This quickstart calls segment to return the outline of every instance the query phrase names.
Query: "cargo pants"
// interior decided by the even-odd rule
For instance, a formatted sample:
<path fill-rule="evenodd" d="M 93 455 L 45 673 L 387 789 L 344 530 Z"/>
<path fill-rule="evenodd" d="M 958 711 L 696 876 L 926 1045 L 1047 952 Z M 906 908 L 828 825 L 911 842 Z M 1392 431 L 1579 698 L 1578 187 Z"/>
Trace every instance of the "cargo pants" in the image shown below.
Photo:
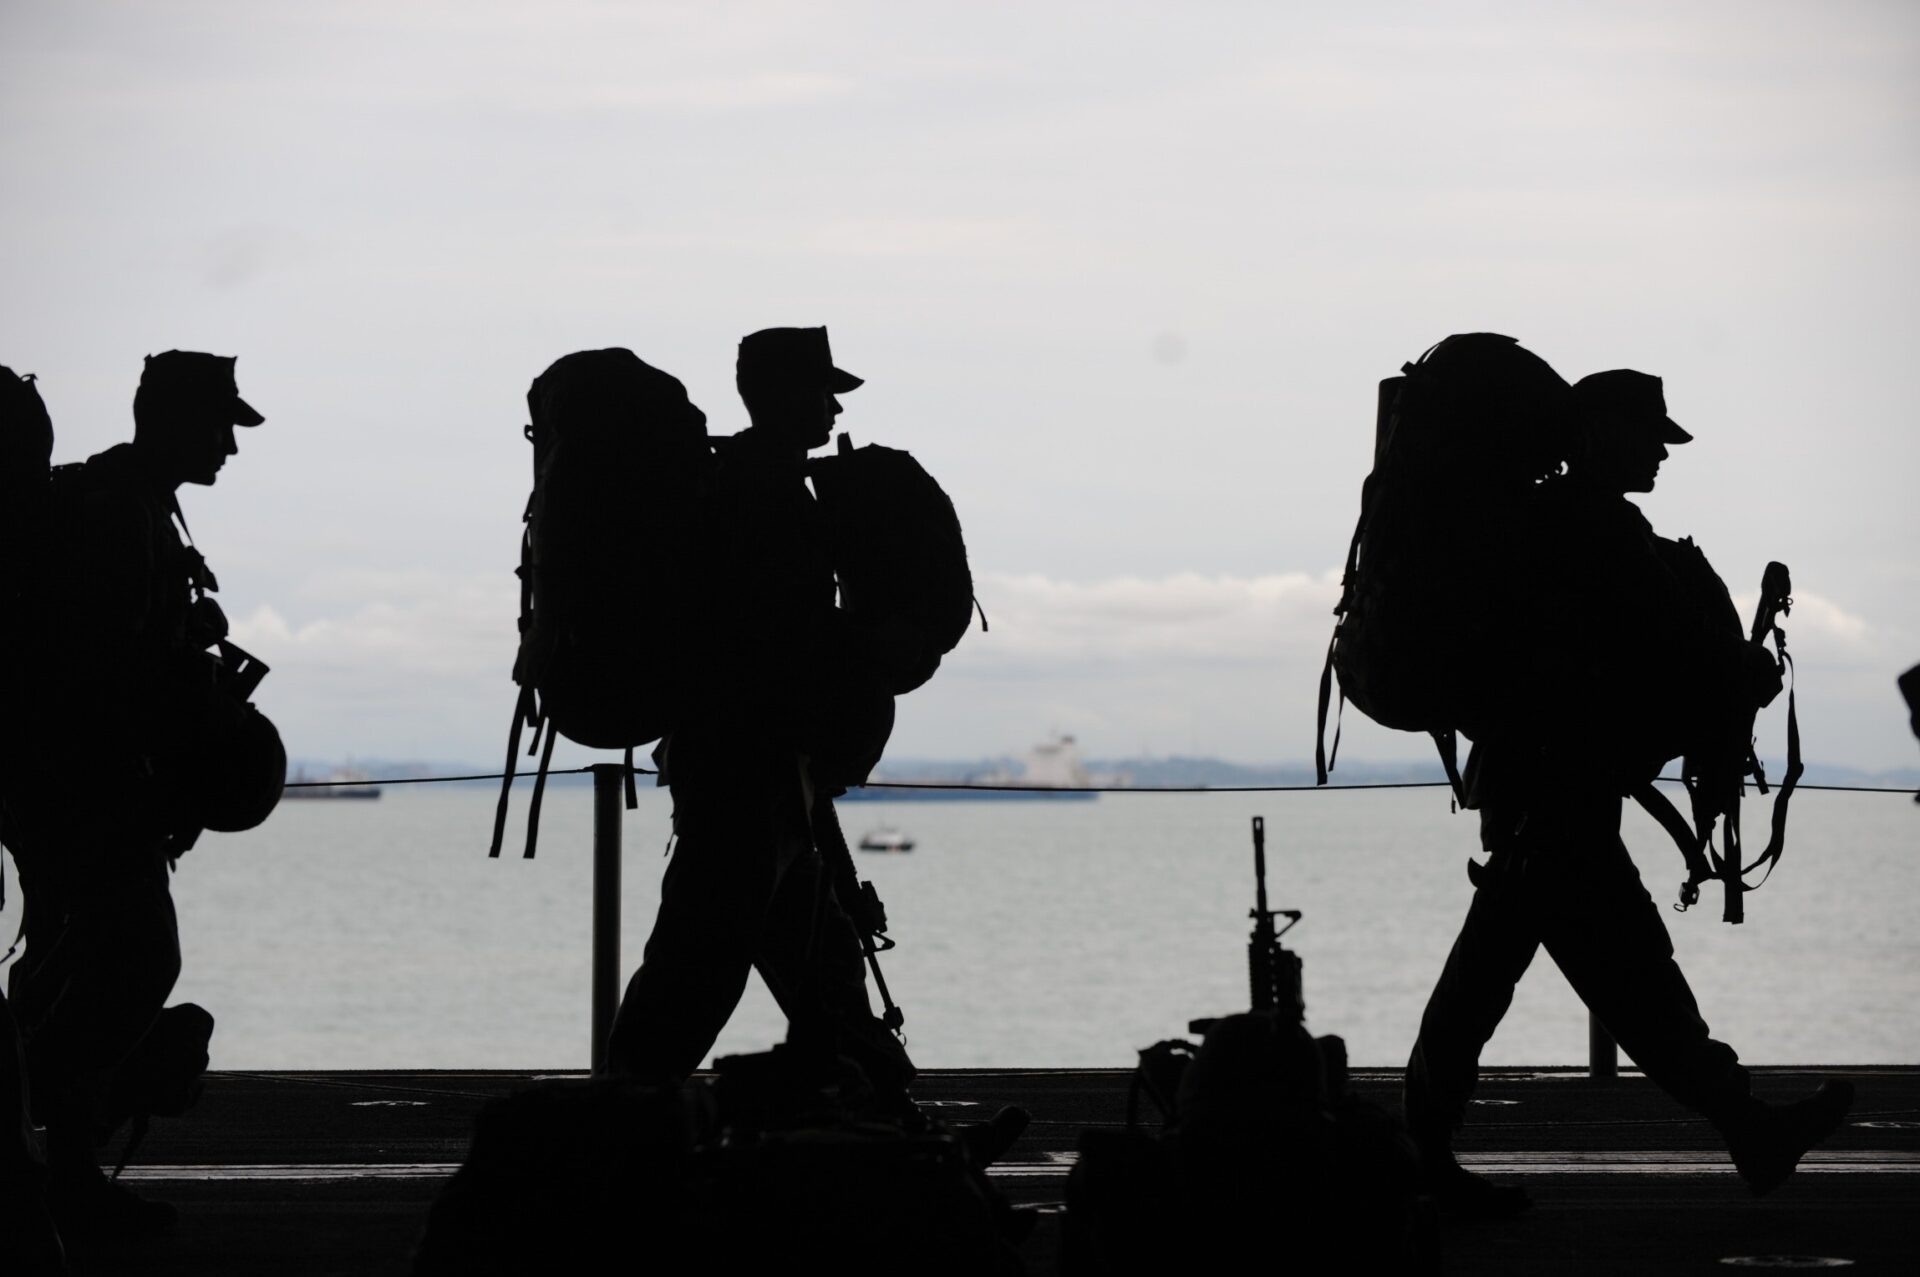
<path fill-rule="evenodd" d="M 671 772 L 676 846 L 664 878 L 659 909 L 639 968 L 630 979 L 610 1035 L 608 1057 L 612 1068 L 657 1083 L 678 1083 L 702 1065 L 743 994 L 750 971 L 757 969 L 790 1023 L 788 1043 L 800 1058 L 829 1075 L 838 1056 L 854 1060 L 878 1090 L 900 1091 L 916 1072 L 904 1049 L 871 1010 L 865 986 L 864 960 L 857 933 L 834 893 L 825 865 L 812 840 L 801 757 L 792 750 L 764 742 L 718 739 L 687 732 L 673 738 Z"/>
<path fill-rule="evenodd" d="M 1478 1079 L 1480 1054 L 1511 1003 L 1515 987 L 1539 948 L 1544 947 L 1579 996 L 1645 1074 L 1683 1104 L 1724 1127 L 1753 1108 L 1748 1074 L 1730 1047 L 1712 1038 L 1673 950 L 1661 911 L 1649 895 L 1619 834 L 1621 800 L 1617 795 L 1555 795 L 1526 809 L 1493 803 L 1482 809 L 1482 839 L 1491 859 L 1473 872 L 1477 884 L 1471 907 L 1424 1012 L 1405 1078 L 1405 1105 L 1409 1129 L 1426 1155 L 1448 1153 Z"/>

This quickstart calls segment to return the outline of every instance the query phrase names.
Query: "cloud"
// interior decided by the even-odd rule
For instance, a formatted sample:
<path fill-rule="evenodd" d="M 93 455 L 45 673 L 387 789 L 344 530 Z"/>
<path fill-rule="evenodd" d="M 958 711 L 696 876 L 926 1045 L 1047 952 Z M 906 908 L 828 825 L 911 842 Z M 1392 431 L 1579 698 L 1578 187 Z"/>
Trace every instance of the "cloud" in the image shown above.
<path fill-rule="evenodd" d="M 1816 593 L 1797 592 L 1792 595 L 1791 611 L 1779 624 L 1797 657 L 1808 656 L 1829 661 L 1854 661 L 1876 655 L 1884 645 L 1882 633 L 1864 617 L 1848 611 L 1833 600 Z M 1757 591 L 1734 595 L 1735 606 L 1744 618 L 1752 617 L 1758 600 Z"/>
<path fill-rule="evenodd" d="M 1051 666 L 1058 664 L 1117 666 L 1153 662 L 1200 664 L 1272 662 L 1280 650 L 1324 644 L 1332 629 L 1332 610 L 1340 594 L 1337 574 L 1311 575 L 1298 572 L 1247 577 L 1182 573 L 1160 578 L 1122 577 L 1088 583 L 1061 581 L 1041 575 L 982 575 L 975 586 L 992 625 L 989 638 L 955 659 L 975 659 L 989 665 Z"/>
<path fill-rule="evenodd" d="M 903 699 L 892 752 L 897 756 L 974 757 L 1017 750 L 1052 729 L 1076 732 L 1091 753 L 1113 755 L 1140 750 L 1214 754 L 1250 761 L 1298 761 L 1310 755 L 1317 683 L 1339 591 L 1337 573 L 1175 574 L 1075 581 L 1038 573 L 981 573 L 975 584 L 991 629 L 968 634 L 929 686 Z M 314 578 L 277 605 L 259 607 L 236 621 L 234 638 L 274 668 L 260 699 L 297 754 L 492 759 L 510 714 L 517 597 L 511 578 L 408 572 L 341 572 Z M 1869 762 L 1894 672 L 1887 639 L 1869 619 L 1820 594 L 1800 594 L 1788 625 L 1809 727 L 1818 724 L 1818 762 Z M 1353 713 L 1347 717 L 1345 757 L 1387 759 L 1420 756 L 1422 739 L 1379 729 Z"/>

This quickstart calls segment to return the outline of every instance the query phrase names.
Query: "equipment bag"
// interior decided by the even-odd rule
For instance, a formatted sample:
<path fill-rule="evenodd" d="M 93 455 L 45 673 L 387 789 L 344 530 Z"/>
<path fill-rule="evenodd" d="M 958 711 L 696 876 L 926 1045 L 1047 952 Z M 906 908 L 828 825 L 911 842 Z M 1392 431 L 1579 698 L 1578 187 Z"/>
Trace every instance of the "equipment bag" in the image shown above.
<path fill-rule="evenodd" d="M 1563 459 L 1572 408 L 1570 387 L 1542 360 L 1505 335 L 1476 333 L 1448 337 L 1379 386 L 1373 467 L 1362 488 L 1362 510 L 1349 545 L 1336 624 L 1319 685 L 1316 775 L 1323 785 L 1338 754 L 1338 723 L 1330 753 L 1324 740 L 1334 676 L 1341 696 L 1384 727 L 1432 734 L 1458 796 L 1462 792 L 1455 760 L 1458 732 L 1479 736 L 1511 714 L 1519 639 L 1512 612 L 1513 578 L 1521 572 L 1532 491 Z"/>
<path fill-rule="evenodd" d="M 712 455 L 703 413 L 689 401 L 682 383 L 624 348 L 566 354 L 536 379 L 527 394 L 535 482 L 522 520 L 520 642 L 512 675 L 519 688 L 489 855 L 500 855 L 511 785 L 524 728 L 534 730 L 528 753 L 541 759 L 530 808 L 524 856 L 534 856 L 541 799 L 556 734 L 591 748 L 624 749 L 629 766 L 628 805 L 637 803 L 631 780 L 632 750 L 666 735 L 675 720 L 685 652 L 684 601 L 691 586 L 693 518 L 712 471 Z"/>
<path fill-rule="evenodd" d="M 961 528 L 951 500 L 933 477 L 907 451 L 871 444 L 856 449 L 843 433 L 836 454 L 809 463 L 809 475 L 826 519 L 843 614 L 870 636 L 874 650 L 868 653 L 893 695 L 902 695 L 924 685 L 969 629 L 977 604 Z"/>

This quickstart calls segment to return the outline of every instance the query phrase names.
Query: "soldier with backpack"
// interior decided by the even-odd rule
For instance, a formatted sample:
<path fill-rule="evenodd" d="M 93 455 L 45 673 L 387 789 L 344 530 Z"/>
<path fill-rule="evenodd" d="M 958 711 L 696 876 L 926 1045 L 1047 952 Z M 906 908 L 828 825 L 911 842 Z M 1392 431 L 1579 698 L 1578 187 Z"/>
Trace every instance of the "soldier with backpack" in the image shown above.
<path fill-rule="evenodd" d="M 740 342 L 736 380 L 751 421 L 745 432 L 716 441 L 715 471 L 697 518 L 697 576 L 688 589 L 685 701 L 655 756 L 673 795 L 676 847 L 664 880 L 657 921 L 619 1010 L 608 1047 L 612 1067 L 648 1081 L 677 1084 L 701 1064 L 740 998 L 750 970 L 757 967 L 791 1024 L 786 1054 L 802 1078 L 822 1087 L 834 1083 L 840 1058 L 857 1063 L 879 1109 L 908 1112 L 905 1088 L 916 1072 L 903 1046 L 868 1003 L 861 941 L 816 836 L 817 820 L 839 785 L 864 780 L 892 727 L 895 681 L 882 632 L 837 607 L 833 531 L 807 486 L 809 452 L 828 443 L 841 409 L 838 397 L 863 383 L 834 365 L 825 328 L 756 331 Z M 906 656 L 896 664 L 930 669 L 921 658 Z"/>
<path fill-rule="evenodd" d="M 1776 1107 L 1756 1101 L 1733 1050 L 1710 1037 L 1660 916 L 1619 836 L 1622 796 L 1645 788 L 1665 761 L 1722 736 L 1721 716 L 1762 705 L 1780 689 L 1779 668 L 1742 639 L 1721 585 L 1716 600 L 1625 496 L 1651 490 L 1667 446 L 1689 438 L 1667 417 L 1658 379 L 1625 370 L 1595 375 L 1574 388 L 1508 337 L 1474 334 L 1447 339 L 1383 389 L 1380 433 L 1330 661 L 1355 704 L 1386 725 L 1433 732 L 1451 773 L 1454 734 L 1464 731 L 1475 746 L 1455 790 L 1479 814 L 1487 863 L 1470 862 L 1474 901 L 1425 1010 L 1406 1074 L 1406 1113 L 1429 1191 L 1454 1211 L 1481 1216 L 1508 1215 L 1528 1205 L 1520 1188 L 1494 1185 L 1460 1167 L 1451 1148 L 1477 1079 L 1479 1058 L 1536 951 L 1544 947 L 1576 991 L 1648 1077 L 1720 1128 L 1739 1172 L 1757 1195 L 1775 1188 L 1846 1113 L 1852 1087 L 1834 1082 L 1800 1103 Z"/>
<path fill-rule="evenodd" d="M 172 350 L 148 357 L 134 401 L 135 439 L 47 475 L 25 575 L 36 596 L 18 619 L 9 655 L 9 718 L 32 726 L 36 749 L 10 772 L 0 808 L 0 832 L 20 871 L 25 952 L 10 974 L 10 999 L 23 1033 L 35 1111 L 46 1127 L 49 1204 L 64 1233 L 144 1234 L 165 1231 L 175 1220 L 172 1206 L 144 1200 L 102 1174 L 96 1148 L 129 1117 L 140 1133 L 150 1112 L 178 1112 L 195 1098 L 213 1022 L 199 1007 L 164 1007 L 178 973 L 181 951 L 168 874 L 203 828 L 236 829 L 259 823 L 278 801 L 286 760 L 276 732 L 247 700 L 265 669 L 227 641 L 212 574 L 189 540 L 175 493 L 182 484 L 211 485 L 236 447 L 234 428 L 263 420 L 236 392 L 233 358 Z"/>

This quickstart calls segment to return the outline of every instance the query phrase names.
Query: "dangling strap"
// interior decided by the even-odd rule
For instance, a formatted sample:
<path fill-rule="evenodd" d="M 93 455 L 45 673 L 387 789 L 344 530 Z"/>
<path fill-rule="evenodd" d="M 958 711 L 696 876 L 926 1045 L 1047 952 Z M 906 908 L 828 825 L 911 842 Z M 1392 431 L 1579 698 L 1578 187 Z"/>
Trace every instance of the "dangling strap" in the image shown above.
<path fill-rule="evenodd" d="M 816 848 L 825 861 L 842 909 L 854 924 L 865 959 L 883 1003 L 882 1024 L 897 1035 L 904 1024 L 904 1012 L 893 1001 L 876 955 L 896 946 L 888 935 L 884 906 L 871 883 L 860 883 L 854 868 L 846 839 L 830 796 L 823 793 L 816 796 L 812 806 L 811 821 Z"/>
<path fill-rule="evenodd" d="M 1443 768 L 1453 792 L 1455 803 L 1465 807 L 1467 800 L 1466 790 L 1458 766 L 1458 737 L 1455 729 L 1449 728 L 1445 730 L 1430 733 L 1436 745 Z"/>
<path fill-rule="evenodd" d="M 176 495 L 168 495 L 168 512 L 178 524 L 195 565 L 194 578 L 189 584 L 196 599 L 203 597 L 205 591 L 219 592 L 218 582 L 197 546 Z"/>
<path fill-rule="evenodd" d="M 976 594 L 973 598 L 974 607 L 980 617 L 982 630 L 983 633 L 989 632 L 988 619 L 983 607 Z"/>
<path fill-rule="evenodd" d="M 637 809 L 638 803 L 634 761 L 634 746 L 629 746 L 625 751 L 624 761 L 625 771 L 625 807 L 628 811 Z"/>
<path fill-rule="evenodd" d="M 1743 872 L 1739 798 L 1737 794 L 1722 819 L 1722 851 L 1717 869 L 1724 888 L 1723 922 L 1739 925 L 1744 921 L 1744 892 L 1746 888 Z"/>
<path fill-rule="evenodd" d="M 1772 810 L 1769 842 L 1757 860 L 1746 869 L 1764 868 L 1764 872 L 1756 888 L 1764 883 L 1784 851 L 1788 805 L 1804 770 L 1793 683 L 1794 672 L 1792 659 L 1785 650 L 1783 637 L 1776 632 L 1776 640 L 1780 645 L 1780 655 L 1789 675 L 1787 729 L 1788 752 L 1786 770 L 1779 784 Z"/>
<path fill-rule="evenodd" d="M 533 715 L 532 699 L 534 695 L 532 687 L 523 687 L 516 702 L 506 755 L 489 853 L 489 858 L 500 858 L 503 841 L 505 824 L 509 807 L 511 787 L 516 772 L 517 758 L 524 725 Z"/>
<path fill-rule="evenodd" d="M 1666 831 L 1682 855 L 1689 876 L 1682 886 L 1679 901 L 1672 907 L 1679 912 L 1684 912 L 1698 901 L 1699 885 L 1713 875 L 1702 854 L 1700 842 L 1693 827 L 1668 798 L 1648 782 L 1633 790 L 1630 796 Z"/>
<path fill-rule="evenodd" d="M 1334 633 L 1329 643 L 1318 686 L 1315 755 L 1316 785 L 1326 785 L 1337 756 L 1340 728 L 1340 720 L 1343 716 L 1345 696 L 1341 688 L 1339 712 L 1335 715 L 1336 728 L 1333 748 L 1330 756 L 1327 748 L 1325 728 L 1331 701 L 1334 675 L 1333 664 L 1334 653 L 1340 637 L 1340 625 L 1337 621 Z"/>
<path fill-rule="evenodd" d="M 548 726 L 532 794 L 530 800 L 527 834 L 523 859 L 535 858 L 539 821 L 552 754 L 558 733 L 543 722 L 536 725 L 536 741 L 540 726 Z"/>
<path fill-rule="evenodd" d="M 1336 762 L 1345 700 L 1344 686 L 1340 691 L 1340 700 L 1335 715 L 1335 735 L 1331 752 L 1326 751 L 1325 726 L 1330 705 L 1334 675 L 1333 660 L 1352 601 L 1353 580 L 1360 553 L 1360 546 L 1369 522 L 1369 512 L 1375 479 L 1371 473 L 1363 484 L 1361 513 L 1350 541 L 1342 578 L 1342 595 L 1334 610 L 1337 624 L 1329 642 L 1318 689 L 1315 753 L 1316 785 L 1325 785 Z"/>

